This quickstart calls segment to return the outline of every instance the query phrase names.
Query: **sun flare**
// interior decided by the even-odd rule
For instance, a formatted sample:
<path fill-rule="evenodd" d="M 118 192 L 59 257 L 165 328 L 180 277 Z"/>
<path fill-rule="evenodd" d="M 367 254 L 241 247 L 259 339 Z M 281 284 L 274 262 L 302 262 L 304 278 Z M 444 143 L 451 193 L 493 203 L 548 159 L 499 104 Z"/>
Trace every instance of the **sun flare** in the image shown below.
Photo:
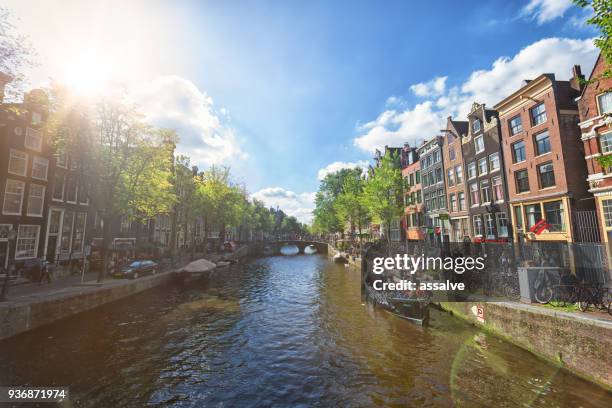
<path fill-rule="evenodd" d="M 78 54 L 69 59 L 63 70 L 61 79 L 61 83 L 80 94 L 91 96 L 103 93 L 108 86 L 111 79 L 111 66 L 110 61 L 99 52 L 91 51 L 87 51 Z"/>

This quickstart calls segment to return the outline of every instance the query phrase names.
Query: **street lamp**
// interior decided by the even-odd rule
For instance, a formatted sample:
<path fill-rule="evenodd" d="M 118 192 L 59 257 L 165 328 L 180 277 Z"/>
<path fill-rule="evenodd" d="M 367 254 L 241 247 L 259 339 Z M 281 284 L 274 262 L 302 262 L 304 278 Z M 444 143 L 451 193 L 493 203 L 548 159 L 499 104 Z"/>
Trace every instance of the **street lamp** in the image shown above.
<path fill-rule="evenodd" d="M 6 301 L 6 294 L 8 290 L 9 276 L 9 272 L 13 264 L 12 259 L 10 255 L 10 249 L 12 244 L 16 239 L 17 235 L 16 231 L 11 229 L 7 234 L 8 245 L 7 248 L 7 254 L 9 261 L 8 267 L 5 274 L 5 278 L 2 286 L 2 290 L 0 292 L 0 301 Z"/>

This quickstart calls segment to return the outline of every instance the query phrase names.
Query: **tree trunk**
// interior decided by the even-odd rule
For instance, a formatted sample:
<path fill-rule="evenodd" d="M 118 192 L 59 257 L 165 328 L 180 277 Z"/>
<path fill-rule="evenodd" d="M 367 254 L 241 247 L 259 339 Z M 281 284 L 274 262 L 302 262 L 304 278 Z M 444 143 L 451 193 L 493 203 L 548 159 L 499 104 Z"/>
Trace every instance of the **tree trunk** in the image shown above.
<path fill-rule="evenodd" d="M 103 232 L 102 255 L 103 264 L 98 273 L 97 282 L 101 283 L 104 279 L 108 272 L 109 254 L 109 247 L 112 239 L 111 232 L 112 221 L 112 217 L 108 216 L 105 216 L 102 218 L 103 222 Z"/>

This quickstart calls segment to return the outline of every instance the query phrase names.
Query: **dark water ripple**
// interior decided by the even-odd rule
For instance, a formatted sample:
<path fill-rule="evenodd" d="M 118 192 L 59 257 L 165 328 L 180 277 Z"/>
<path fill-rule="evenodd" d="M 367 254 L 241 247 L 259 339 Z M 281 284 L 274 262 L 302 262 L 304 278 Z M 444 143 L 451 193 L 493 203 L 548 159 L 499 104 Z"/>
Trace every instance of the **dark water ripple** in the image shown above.
<path fill-rule="evenodd" d="M 362 306 L 359 291 L 359 273 L 331 263 L 319 256 L 261 258 L 218 273 L 207 282 L 187 287 L 163 287 L 0 343 L 0 385 L 70 385 L 73 398 L 66 406 L 99 407 L 171 406 L 176 407 L 362 407 L 367 406 L 612 407 L 612 394 L 540 360 L 526 352 L 479 331 L 443 313 L 433 311 L 431 328 L 422 330 L 367 304 Z"/>

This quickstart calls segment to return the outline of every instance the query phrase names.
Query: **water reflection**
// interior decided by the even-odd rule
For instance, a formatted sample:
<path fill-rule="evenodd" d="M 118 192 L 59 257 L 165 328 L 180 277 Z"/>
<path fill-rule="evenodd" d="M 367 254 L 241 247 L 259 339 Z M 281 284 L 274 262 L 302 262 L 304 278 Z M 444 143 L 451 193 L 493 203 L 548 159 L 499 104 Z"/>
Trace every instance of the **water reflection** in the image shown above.
<path fill-rule="evenodd" d="M 524 406 L 611 406 L 612 398 L 609 393 L 550 365 L 525 352 L 441 312 L 432 312 L 430 328 L 421 329 L 368 304 L 361 305 L 358 271 L 329 262 L 324 256 L 263 257 L 244 265 L 225 268 L 207 282 L 187 287 L 163 287 L 0 343 L 0 384 L 70 385 L 74 398 L 72 406 L 240 406 Z"/>

